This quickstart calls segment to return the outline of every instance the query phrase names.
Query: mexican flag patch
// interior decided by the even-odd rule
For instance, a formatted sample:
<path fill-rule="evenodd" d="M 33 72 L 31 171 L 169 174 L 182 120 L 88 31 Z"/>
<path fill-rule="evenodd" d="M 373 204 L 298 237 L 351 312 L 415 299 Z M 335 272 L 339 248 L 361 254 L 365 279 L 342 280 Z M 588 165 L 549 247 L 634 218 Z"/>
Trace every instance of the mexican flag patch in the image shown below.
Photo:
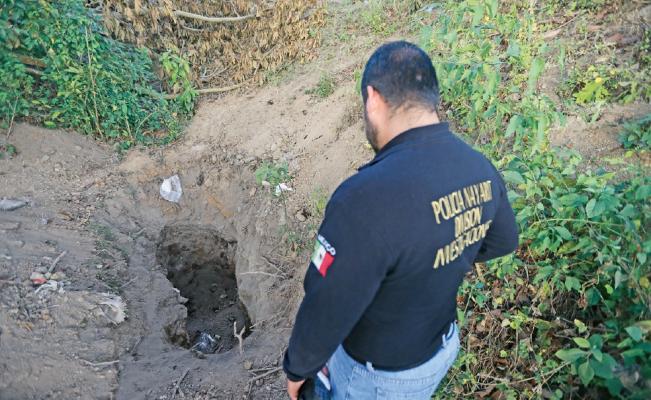
<path fill-rule="evenodd" d="M 319 235 L 318 234 L 314 249 L 311 261 L 317 269 L 324 278 L 328 269 L 333 262 L 336 254 L 335 248 L 331 246 L 323 236 Z"/>

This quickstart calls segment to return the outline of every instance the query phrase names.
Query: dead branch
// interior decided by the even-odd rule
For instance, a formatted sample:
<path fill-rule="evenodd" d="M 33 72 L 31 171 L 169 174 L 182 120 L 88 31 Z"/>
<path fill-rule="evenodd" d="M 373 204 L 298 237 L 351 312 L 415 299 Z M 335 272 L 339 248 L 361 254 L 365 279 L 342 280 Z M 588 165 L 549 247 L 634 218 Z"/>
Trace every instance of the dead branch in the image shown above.
<path fill-rule="evenodd" d="M 25 55 L 17 54 L 13 54 L 21 63 L 43 69 L 47 67 L 46 63 L 44 61 Z"/>
<path fill-rule="evenodd" d="M 212 23 L 223 23 L 238 22 L 253 18 L 255 17 L 255 14 L 250 14 L 242 16 L 230 17 L 210 17 L 183 11 L 179 10 L 174 10 L 174 15 L 176 16 L 188 18 L 202 21 Z"/>
<path fill-rule="evenodd" d="M 234 90 L 241 87 L 243 84 L 241 83 L 239 84 L 224 87 L 199 89 L 196 90 L 197 94 L 202 94 L 221 93 L 229 91 Z M 165 100 L 166 99 L 173 99 L 179 96 L 182 93 L 178 93 L 176 94 L 168 94 L 164 95 Z"/>
<path fill-rule="evenodd" d="M 238 335 L 237 330 L 237 321 L 234 321 L 233 329 L 234 331 L 234 337 L 238 339 L 240 356 L 241 355 L 243 355 L 243 334 L 245 333 L 246 327 L 247 326 L 244 326 Z"/>
<path fill-rule="evenodd" d="M 254 376 L 250 379 L 253 381 L 260 379 L 277 372 L 283 369 L 281 368 L 283 367 L 276 367 L 262 374 L 255 376 Z"/>
<path fill-rule="evenodd" d="M 53 273 L 54 270 L 59 261 L 67 254 L 67 251 L 63 251 L 59 256 L 58 255 L 54 261 L 53 261 L 48 270 L 49 273 Z"/>
<path fill-rule="evenodd" d="M 95 367 L 99 367 L 112 365 L 120 362 L 118 361 L 120 360 L 115 360 L 111 361 L 94 363 L 84 359 L 81 359 L 79 360 L 90 366 Z"/>

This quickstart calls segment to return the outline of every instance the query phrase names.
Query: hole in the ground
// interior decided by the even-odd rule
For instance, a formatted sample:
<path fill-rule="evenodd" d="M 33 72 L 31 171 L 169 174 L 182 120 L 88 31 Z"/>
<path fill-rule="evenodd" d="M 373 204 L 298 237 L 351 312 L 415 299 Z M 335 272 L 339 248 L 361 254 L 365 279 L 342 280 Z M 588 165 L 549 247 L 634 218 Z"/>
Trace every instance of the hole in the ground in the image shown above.
<path fill-rule="evenodd" d="M 233 327 L 236 323 L 238 334 L 245 325 L 248 334 L 250 322 L 246 309 L 239 299 L 235 275 L 235 265 L 234 260 L 237 243 L 223 239 L 216 230 L 204 227 L 191 225 L 170 225 L 162 230 L 157 250 L 157 260 L 167 271 L 167 277 L 180 292 L 181 296 L 187 298 L 187 338 L 183 335 L 168 333 L 171 342 L 207 353 L 227 351 L 238 344 L 238 340 L 233 334 Z"/>

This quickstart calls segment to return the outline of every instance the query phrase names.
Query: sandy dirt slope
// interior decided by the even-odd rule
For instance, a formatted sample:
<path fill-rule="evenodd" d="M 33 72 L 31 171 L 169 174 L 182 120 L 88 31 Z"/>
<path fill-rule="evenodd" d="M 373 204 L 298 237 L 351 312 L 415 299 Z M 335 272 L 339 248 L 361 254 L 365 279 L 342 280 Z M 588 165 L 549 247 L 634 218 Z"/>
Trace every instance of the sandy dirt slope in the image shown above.
<path fill-rule="evenodd" d="M 337 66 L 342 72 L 337 91 L 324 100 L 305 93 L 317 84 L 320 74 L 312 70 L 278 85 L 203 102 L 182 140 L 165 148 L 134 149 L 120 159 L 109 147 L 73 133 L 45 130 L 20 123 L 12 133 L 19 155 L 0 161 L 1 196 L 28 199 L 29 206 L 0 214 L 0 328 L 0 397 L 9 399 L 44 398 L 172 398 L 175 392 L 194 393 L 194 398 L 282 398 L 284 389 L 279 365 L 294 311 L 302 293 L 301 283 L 311 242 L 310 238 L 321 219 L 310 205 L 317 195 L 324 198 L 372 154 L 364 142 L 351 65 Z M 231 243 L 232 253 L 228 262 L 233 264 L 240 299 L 250 318 L 241 353 L 235 337 L 223 338 L 234 348 L 203 356 L 187 349 L 194 335 L 186 330 L 187 302 L 167 278 L 171 258 L 160 255 L 173 244 L 175 267 L 187 273 L 205 264 L 218 263 L 208 254 L 220 243 Z M 254 171 L 264 161 L 289 164 L 292 190 L 279 199 L 255 182 Z M 33 271 L 46 273 L 53 260 L 66 250 L 52 277 L 64 283 L 63 291 L 40 290 L 28 280 Z M 178 173 L 185 191 L 179 205 L 164 201 L 157 192 L 163 178 Z M 115 325 L 105 314 L 112 311 L 103 303 L 110 294 L 126 301 L 127 320 Z M 165 227 L 178 233 L 178 246 L 174 236 L 159 244 L 160 234 Z M 224 294 L 227 309 L 235 307 L 233 299 Z"/>

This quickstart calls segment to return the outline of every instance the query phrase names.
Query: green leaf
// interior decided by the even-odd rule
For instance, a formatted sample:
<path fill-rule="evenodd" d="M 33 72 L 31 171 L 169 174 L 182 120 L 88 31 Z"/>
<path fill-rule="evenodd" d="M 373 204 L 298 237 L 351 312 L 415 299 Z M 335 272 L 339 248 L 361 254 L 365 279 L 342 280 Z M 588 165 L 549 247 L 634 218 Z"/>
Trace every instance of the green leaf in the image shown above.
<path fill-rule="evenodd" d="M 594 374 L 595 374 L 593 369 L 590 365 L 588 361 L 587 361 L 583 363 L 578 367 L 578 373 L 583 385 L 587 386 L 592 380 L 594 378 Z"/>
<path fill-rule="evenodd" d="M 583 333 L 586 332 L 587 328 L 585 324 L 581 321 L 575 318 L 574 323 L 577 328 L 579 333 Z"/>
<path fill-rule="evenodd" d="M 565 286 L 568 291 L 574 289 L 577 291 L 581 291 L 581 284 L 579 280 L 577 278 L 568 276 L 565 280 Z"/>
<path fill-rule="evenodd" d="M 513 42 L 510 42 L 506 52 L 507 55 L 511 57 L 519 57 L 520 53 L 520 48 L 519 44 L 515 41 L 511 41 Z"/>
<path fill-rule="evenodd" d="M 512 184 L 521 184 L 525 183 L 525 182 L 522 176 L 519 172 L 511 170 L 507 170 L 503 172 L 503 176 L 505 181 Z"/>
<path fill-rule="evenodd" d="M 642 329 L 637 326 L 630 326 L 624 329 L 626 330 L 626 331 L 633 340 L 637 342 L 641 341 L 643 334 L 643 333 Z"/>
<path fill-rule="evenodd" d="M 533 93 L 536 83 L 544 68 L 545 61 L 540 58 L 535 58 L 532 63 L 531 68 L 529 72 L 528 85 L 528 92 Z"/>
<path fill-rule="evenodd" d="M 562 226 L 558 226 L 554 228 L 564 240 L 571 240 L 573 237 L 569 230 L 566 228 Z"/>
<path fill-rule="evenodd" d="M 596 376 L 606 379 L 609 379 L 613 377 L 613 370 L 617 367 L 617 363 L 613 357 L 606 353 L 604 353 L 601 360 L 597 360 L 596 358 L 592 358 L 589 360 L 590 364 L 594 371 Z"/>
<path fill-rule="evenodd" d="M 590 348 L 590 343 L 587 339 L 579 337 L 574 337 L 573 340 L 579 347 L 587 349 Z"/>
<path fill-rule="evenodd" d="M 589 200 L 585 208 L 586 212 L 588 218 L 592 218 L 594 214 L 593 213 L 596 203 L 596 198 L 595 200 L 594 198 Z"/>
<path fill-rule="evenodd" d="M 558 350 L 555 354 L 555 356 L 564 361 L 573 362 L 586 355 L 586 352 L 577 348 L 573 348 L 569 349 L 564 349 Z"/>

